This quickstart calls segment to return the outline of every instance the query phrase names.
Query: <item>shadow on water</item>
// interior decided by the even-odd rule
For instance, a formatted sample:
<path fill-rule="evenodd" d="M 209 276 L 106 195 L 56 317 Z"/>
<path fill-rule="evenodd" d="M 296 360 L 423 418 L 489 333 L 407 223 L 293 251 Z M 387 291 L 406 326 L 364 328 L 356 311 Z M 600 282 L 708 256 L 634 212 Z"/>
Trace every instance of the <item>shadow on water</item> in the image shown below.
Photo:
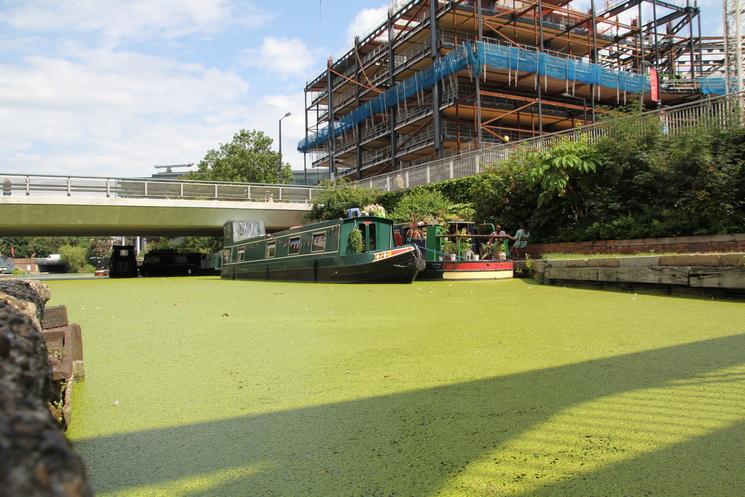
<path fill-rule="evenodd" d="M 715 375 L 722 369 L 745 364 L 745 333 L 715 339 L 506 376 L 346 402 L 188 425 L 94 438 L 78 442 L 76 447 L 97 475 L 94 482 L 98 492 L 120 492 L 228 471 L 235 467 L 236 475 L 179 494 L 193 496 L 239 495 L 406 496 L 430 496 L 475 461 L 535 428 L 566 409 L 613 395 L 665 387 L 704 376 Z M 738 419 L 724 427 L 622 460 L 527 491 L 523 495 L 647 495 L 649 488 L 655 487 L 654 495 L 735 495 L 716 491 L 722 488 L 745 488 L 745 471 L 733 471 L 725 464 L 698 464 L 710 474 L 696 477 L 689 465 L 700 458 L 717 459 L 742 456 L 744 409 Z M 604 412 L 599 415 L 623 419 L 624 410 Z M 651 397 L 652 407 L 663 407 L 667 399 Z M 591 425 L 596 418 L 589 413 L 585 420 Z M 725 381 L 743 381 L 737 374 Z M 660 470 L 666 477 L 654 477 Z"/>

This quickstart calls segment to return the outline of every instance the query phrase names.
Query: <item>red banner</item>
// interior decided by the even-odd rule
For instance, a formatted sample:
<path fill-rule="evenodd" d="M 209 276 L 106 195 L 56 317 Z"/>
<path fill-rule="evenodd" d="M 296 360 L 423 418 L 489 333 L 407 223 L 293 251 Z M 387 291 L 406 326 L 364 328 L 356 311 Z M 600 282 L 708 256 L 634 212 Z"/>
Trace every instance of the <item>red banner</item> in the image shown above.
<path fill-rule="evenodd" d="M 656 102 L 660 102 L 659 95 L 659 85 L 658 76 L 657 72 L 655 68 L 649 68 L 650 91 L 650 95 L 652 100 Z"/>

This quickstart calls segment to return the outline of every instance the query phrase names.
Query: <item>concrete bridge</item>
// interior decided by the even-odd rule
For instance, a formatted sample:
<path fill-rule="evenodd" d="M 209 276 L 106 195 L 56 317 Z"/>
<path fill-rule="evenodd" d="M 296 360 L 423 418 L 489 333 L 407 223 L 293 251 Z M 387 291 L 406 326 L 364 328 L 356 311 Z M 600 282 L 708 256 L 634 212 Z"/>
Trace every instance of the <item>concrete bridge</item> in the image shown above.
<path fill-rule="evenodd" d="M 69 235 L 122 235 L 163 236 L 204 235 L 221 236 L 224 222 L 235 219 L 264 221 L 268 231 L 275 231 L 303 223 L 318 189 L 311 187 L 259 184 L 166 180 L 4 174 L 0 173 L 3 193 L 0 197 L 0 235 L 42 235 L 46 236 Z"/>

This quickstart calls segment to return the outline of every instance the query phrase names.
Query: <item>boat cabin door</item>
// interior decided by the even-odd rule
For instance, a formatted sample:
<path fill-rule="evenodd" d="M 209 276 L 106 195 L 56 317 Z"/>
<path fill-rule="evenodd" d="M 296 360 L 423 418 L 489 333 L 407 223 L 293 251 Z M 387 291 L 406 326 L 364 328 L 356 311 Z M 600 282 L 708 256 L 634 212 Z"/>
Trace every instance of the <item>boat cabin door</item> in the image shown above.
<path fill-rule="evenodd" d="M 361 222 L 358 227 L 362 231 L 363 248 L 363 252 L 368 252 L 377 250 L 377 230 L 377 224 L 373 222 Z"/>

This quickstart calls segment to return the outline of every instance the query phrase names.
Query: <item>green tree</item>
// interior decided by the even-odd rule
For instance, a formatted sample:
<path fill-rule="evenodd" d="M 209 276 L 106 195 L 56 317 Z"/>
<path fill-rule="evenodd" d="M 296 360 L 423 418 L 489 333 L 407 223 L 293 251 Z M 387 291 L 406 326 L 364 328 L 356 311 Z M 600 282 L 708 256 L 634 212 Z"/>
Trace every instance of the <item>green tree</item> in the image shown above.
<path fill-rule="evenodd" d="M 222 144 L 216 149 L 210 150 L 198 164 L 198 170 L 187 175 L 187 179 L 240 182 L 275 183 L 286 184 L 292 180 L 292 172 L 289 164 L 285 163 L 279 168 L 279 154 L 271 150 L 273 140 L 260 131 L 254 130 L 241 130 L 233 136 L 233 140 L 229 143 Z"/>
<path fill-rule="evenodd" d="M 88 272 L 92 272 L 96 269 L 87 262 L 87 254 L 88 250 L 87 247 L 79 245 L 75 246 L 69 245 L 63 245 L 57 249 L 63 259 L 69 266 L 69 272 L 73 273 Z"/>
<path fill-rule="evenodd" d="M 370 204 L 376 203 L 381 194 L 378 191 L 349 185 L 344 181 L 340 181 L 334 184 L 327 180 L 321 183 L 322 190 L 317 199 L 313 203 L 311 211 L 308 216 L 310 220 L 315 221 L 345 218 L 347 209 L 354 208 L 362 208 Z"/>
<path fill-rule="evenodd" d="M 576 141 L 562 140 L 552 147 L 542 151 L 529 153 L 527 161 L 530 165 L 527 176 L 535 183 L 540 185 L 539 206 L 558 197 L 571 197 L 575 219 L 579 219 L 584 213 L 582 207 L 580 187 L 581 181 L 596 171 L 597 167 L 597 161 L 594 150 L 584 138 Z"/>
<path fill-rule="evenodd" d="M 446 217 L 451 204 L 445 196 L 440 192 L 427 189 L 416 189 L 408 191 L 398 202 L 394 211 L 390 214 L 393 220 L 399 222 L 408 222 L 413 219 L 432 221 Z"/>

